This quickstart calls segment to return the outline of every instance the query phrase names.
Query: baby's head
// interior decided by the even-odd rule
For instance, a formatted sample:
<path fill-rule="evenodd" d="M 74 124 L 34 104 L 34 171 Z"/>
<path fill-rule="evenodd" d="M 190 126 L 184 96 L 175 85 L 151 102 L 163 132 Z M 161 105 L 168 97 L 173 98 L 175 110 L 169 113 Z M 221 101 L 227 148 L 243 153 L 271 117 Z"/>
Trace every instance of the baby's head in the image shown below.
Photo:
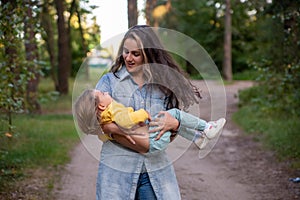
<path fill-rule="evenodd" d="M 113 101 L 112 97 L 107 93 L 109 92 L 102 92 L 98 90 L 94 90 L 94 94 L 96 101 L 96 103 L 95 104 L 100 112 L 104 111 L 111 103 Z"/>
<path fill-rule="evenodd" d="M 98 119 L 98 115 L 111 103 L 112 99 L 109 94 L 101 92 L 97 90 L 93 89 L 87 89 L 78 97 L 74 105 L 73 109 L 73 113 L 78 126 L 83 133 L 88 134 L 92 134 L 96 135 L 102 133 L 100 125 Z"/>

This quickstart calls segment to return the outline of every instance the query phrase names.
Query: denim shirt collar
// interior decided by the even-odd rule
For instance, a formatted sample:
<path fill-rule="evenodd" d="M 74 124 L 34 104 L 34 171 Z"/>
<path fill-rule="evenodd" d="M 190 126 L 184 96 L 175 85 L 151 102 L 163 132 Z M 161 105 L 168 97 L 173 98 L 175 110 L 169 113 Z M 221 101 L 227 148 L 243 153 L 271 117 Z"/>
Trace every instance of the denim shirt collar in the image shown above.
<path fill-rule="evenodd" d="M 136 84 L 133 80 L 131 75 L 130 74 L 127 70 L 125 65 L 123 65 L 119 71 L 118 70 L 117 75 L 120 79 L 120 81 L 122 81 L 128 78 L 130 78 L 134 83 L 135 84 Z M 145 81 L 144 85 L 150 84 L 149 83 L 149 81 Z"/>
<path fill-rule="evenodd" d="M 118 77 L 119 75 L 120 81 L 122 81 L 126 78 L 129 78 L 131 76 L 128 72 L 124 64 L 119 71 L 117 73 Z"/>

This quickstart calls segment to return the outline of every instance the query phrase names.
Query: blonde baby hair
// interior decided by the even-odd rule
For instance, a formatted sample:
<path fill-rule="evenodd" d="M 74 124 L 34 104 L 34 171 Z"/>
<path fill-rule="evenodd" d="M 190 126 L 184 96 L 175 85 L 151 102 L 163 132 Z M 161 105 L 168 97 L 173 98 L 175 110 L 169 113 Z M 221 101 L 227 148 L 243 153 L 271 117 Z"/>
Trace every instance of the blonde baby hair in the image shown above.
<path fill-rule="evenodd" d="M 73 114 L 79 128 L 83 133 L 88 134 L 98 135 L 103 133 L 100 124 L 98 120 L 98 114 L 96 105 L 100 102 L 99 101 L 95 96 L 95 90 L 93 89 L 86 89 L 77 99 L 74 105 L 73 110 Z"/>

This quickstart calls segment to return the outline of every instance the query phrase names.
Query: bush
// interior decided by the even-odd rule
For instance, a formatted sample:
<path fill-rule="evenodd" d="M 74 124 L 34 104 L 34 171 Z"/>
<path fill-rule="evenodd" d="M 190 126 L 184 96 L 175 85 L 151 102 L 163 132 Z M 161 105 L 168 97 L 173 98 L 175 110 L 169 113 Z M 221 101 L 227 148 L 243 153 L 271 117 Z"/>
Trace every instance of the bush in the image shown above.
<path fill-rule="evenodd" d="M 277 153 L 278 157 L 284 160 L 287 159 L 291 159 L 295 162 L 292 162 L 295 167 L 300 167 L 300 145 L 299 147 L 300 136 L 299 132 L 300 126 L 299 122 L 300 118 L 297 112 L 292 110 L 292 106 L 286 104 L 286 97 L 279 99 L 275 99 L 273 95 L 268 93 L 270 86 L 268 85 L 259 85 L 240 92 L 239 97 L 240 99 L 239 104 L 240 110 L 233 115 L 233 120 L 242 126 L 245 130 L 247 132 L 255 135 L 257 139 L 261 141 L 269 148 L 273 150 Z M 291 109 L 289 111 L 285 109 Z"/>

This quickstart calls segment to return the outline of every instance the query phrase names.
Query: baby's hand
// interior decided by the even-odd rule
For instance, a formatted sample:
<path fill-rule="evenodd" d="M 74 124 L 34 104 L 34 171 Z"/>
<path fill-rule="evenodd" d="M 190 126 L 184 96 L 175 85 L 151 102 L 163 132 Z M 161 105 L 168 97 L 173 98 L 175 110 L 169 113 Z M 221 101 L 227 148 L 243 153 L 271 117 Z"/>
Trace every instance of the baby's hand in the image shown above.
<path fill-rule="evenodd" d="M 138 127 L 146 126 L 147 124 L 144 122 L 139 122 L 138 125 Z"/>
<path fill-rule="evenodd" d="M 148 116 L 149 123 L 151 120 L 152 122 L 152 118 L 149 112 L 147 112 Z"/>

